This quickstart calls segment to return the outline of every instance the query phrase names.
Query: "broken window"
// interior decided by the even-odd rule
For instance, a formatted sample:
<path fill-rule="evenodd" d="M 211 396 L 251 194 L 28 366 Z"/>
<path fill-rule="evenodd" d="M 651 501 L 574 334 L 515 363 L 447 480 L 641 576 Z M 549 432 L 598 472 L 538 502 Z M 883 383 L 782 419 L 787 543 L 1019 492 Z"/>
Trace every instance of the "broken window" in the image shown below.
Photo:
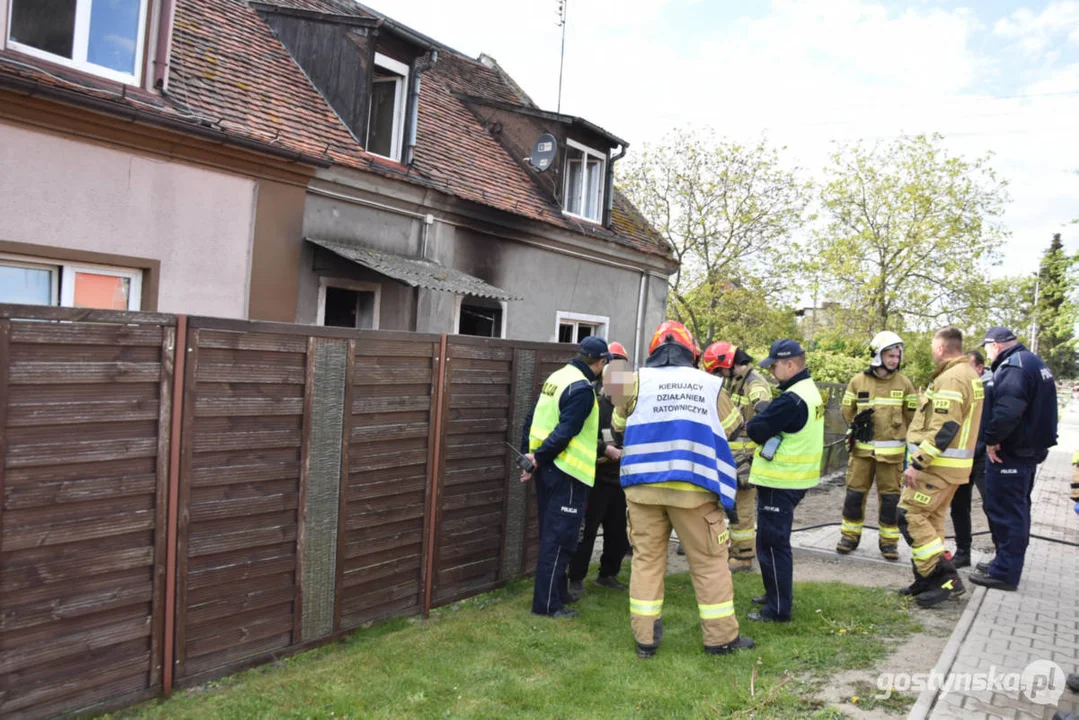
<path fill-rule="evenodd" d="M 457 333 L 463 335 L 497 338 L 503 337 L 503 329 L 504 307 L 501 302 L 484 298 L 472 297 L 461 298 Z"/>

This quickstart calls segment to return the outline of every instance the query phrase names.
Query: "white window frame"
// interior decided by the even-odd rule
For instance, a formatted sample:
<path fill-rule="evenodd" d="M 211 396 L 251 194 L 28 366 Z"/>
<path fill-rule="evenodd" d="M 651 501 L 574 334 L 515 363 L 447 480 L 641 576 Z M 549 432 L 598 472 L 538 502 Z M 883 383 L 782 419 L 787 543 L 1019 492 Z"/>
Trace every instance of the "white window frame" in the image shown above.
<path fill-rule="evenodd" d="M 15 41 L 10 37 L 13 14 L 11 5 L 15 0 L 0 0 L 4 4 L 7 11 L 7 21 L 4 27 L 4 38 L 8 47 L 21 53 L 33 57 L 69 67 L 124 84 L 137 85 L 141 83 L 147 32 L 147 21 L 150 0 L 140 0 L 133 73 L 125 73 L 91 63 L 87 60 L 90 26 L 92 0 L 77 0 L 72 54 L 73 58 L 66 58 Z"/>
<path fill-rule="evenodd" d="M 0 265 L 20 267 L 28 269 L 49 271 L 51 277 L 50 306 L 60 306 L 60 301 L 59 289 L 62 270 L 62 263 L 43 260 L 14 255 L 0 254 Z"/>
<path fill-rule="evenodd" d="M 460 334 L 459 330 L 463 301 L 467 297 L 475 297 L 458 294 L 455 297 L 455 304 L 452 334 Z M 501 320 L 500 335 L 498 339 L 507 339 L 507 325 L 508 305 L 508 301 L 498 301 L 501 307 Z"/>
<path fill-rule="evenodd" d="M 0 254 L 0 263 L 52 271 L 52 306 L 67 307 L 74 307 L 75 279 L 76 273 L 84 273 L 128 278 L 130 282 L 127 311 L 140 311 L 142 304 L 142 270 L 110 266 L 71 262 L 67 261 L 7 254 Z"/>
<path fill-rule="evenodd" d="M 319 283 L 318 304 L 316 324 L 324 327 L 325 319 L 325 310 L 327 291 L 329 287 L 360 292 L 372 292 L 374 296 L 372 330 L 379 330 L 382 286 L 378 283 L 364 282 L 341 278 L 321 277 Z"/>
<path fill-rule="evenodd" d="M 376 52 L 375 57 L 375 65 L 399 76 L 393 80 L 374 80 L 374 82 L 392 82 L 396 85 L 395 92 L 394 120 L 391 136 L 391 156 L 384 156 L 369 150 L 371 154 L 381 157 L 387 157 L 396 162 L 401 162 L 404 130 L 407 114 L 408 94 L 409 66 L 401 62 L 380 53 Z M 368 127 L 368 136 L 364 144 L 366 150 L 369 146 L 371 117 L 372 107 L 369 106 Z"/>
<path fill-rule="evenodd" d="M 571 139 L 566 139 L 566 146 L 578 151 L 580 157 L 572 157 L 568 150 L 564 173 L 563 214 L 597 224 L 602 223 L 606 180 L 607 154 L 586 146 Z M 586 198 L 587 184 L 585 181 L 588 155 L 600 161 L 600 181 L 597 185 L 595 198 L 598 218 L 591 218 L 585 215 L 568 211 L 570 180 L 569 163 L 573 160 L 579 160 L 582 164 L 582 172 L 581 193 L 578 199 L 580 207 L 584 209 L 587 205 Z"/>
<path fill-rule="evenodd" d="M 608 334 L 611 319 L 607 316 L 603 316 L 579 313 L 567 311 L 556 311 L 556 320 L 554 333 L 552 342 L 559 342 L 559 333 L 561 325 L 565 323 L 572 323 L 574 326 L 574 344 L 576 344 L 576 339 L 578 327 L 581 323 L 597 326 L 596 334 L 600 337 L 606 338 Z"/>

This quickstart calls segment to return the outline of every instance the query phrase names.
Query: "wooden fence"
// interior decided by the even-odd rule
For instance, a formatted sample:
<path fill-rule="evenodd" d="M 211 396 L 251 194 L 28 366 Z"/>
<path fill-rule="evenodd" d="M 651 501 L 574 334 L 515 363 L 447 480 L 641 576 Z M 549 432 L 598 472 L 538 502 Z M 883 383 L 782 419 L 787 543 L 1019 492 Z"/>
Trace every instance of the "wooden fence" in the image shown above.
<path fill-rule="evenodd" d="M 372 620 L 414 614 L 492 589 L 533 569 L 538 551 L 535 496 L 517 481 L 512 451 L 543 380 L 573 354 L 566 346 L 419 334 L 362 331 L 144 314 L 0 306 L 0 717 L 42 717 L 118 707 L 258 664 L 336 638 Z"/>

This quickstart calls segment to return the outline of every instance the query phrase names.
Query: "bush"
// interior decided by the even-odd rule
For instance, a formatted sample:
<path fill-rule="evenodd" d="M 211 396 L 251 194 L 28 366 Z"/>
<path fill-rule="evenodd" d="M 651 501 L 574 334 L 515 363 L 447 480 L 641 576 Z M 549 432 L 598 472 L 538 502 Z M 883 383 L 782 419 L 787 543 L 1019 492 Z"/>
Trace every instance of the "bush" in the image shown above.
<path fill-rule="evenodd" d="M 825 382 L 847 384 L 855 374 L 865 370 L 868 366 L 868 359 L 864 357 L 855 357 L 837 352 L 825 350 L 807 351 L 807 364 L 813 379 L 819 383 Z"/>

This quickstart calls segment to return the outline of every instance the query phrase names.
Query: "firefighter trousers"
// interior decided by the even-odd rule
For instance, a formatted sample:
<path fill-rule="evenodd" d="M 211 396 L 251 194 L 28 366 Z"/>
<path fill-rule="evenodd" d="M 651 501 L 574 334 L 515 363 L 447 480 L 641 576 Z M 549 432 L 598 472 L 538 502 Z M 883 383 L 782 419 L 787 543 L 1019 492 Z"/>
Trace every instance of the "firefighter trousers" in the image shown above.
<path fill-rule="evenodd" d="M 732 581 L 728 564 L 728 537 L 724 512 L 713 502 L 690 508 L 645 504 L 627 501 L 630 540 L 633 550 L 629 592 L 631 626 L 637 643 L 648 648 L 658 644 L 654 634 L 657 624 L 662 615 L 668 547 L 672 526 L 677 532 L 685 553 L 697 600 L 704 646 L 720 646 L 734 641 L 739 636 L 739 625 L 734 613 Z"/>
<path fill-rule="evenodd" d="M 736 505 L 738 521 L 730 525 L 730 557 L 741 560 L 752 560 L 756 554 L 756 501 L 757 491 L 756 486 L 751 485 L 744 489 L 739 487 L 736 494 Z"/>
<path fill-rule="evenodd" d="M 842 535 L 857 543 L 860 539 L 864 525 L 866 500 L 875 480 L 878 494 L 878 512 L 879 546 L 897 545 L 900 535 L 896 516 L 900 495 L 902 463 L 883 462 L 873 457 L 862 457 L 850 456 L 846 479 L 846 491 L 842 514 Z"/>
<path fill-rule="evenodd" d="M 923 470 L 919 475 L 914 488 L 904 487 L 901 494 L 898 516 L 899 529 L 912 549 L 912 557 L 917 573 L 922 577 L 929 577 L 935 570 L 939 561 L 944 557 L 945 524 L 951 502 L 958 485 L 949 483 Z"/>

